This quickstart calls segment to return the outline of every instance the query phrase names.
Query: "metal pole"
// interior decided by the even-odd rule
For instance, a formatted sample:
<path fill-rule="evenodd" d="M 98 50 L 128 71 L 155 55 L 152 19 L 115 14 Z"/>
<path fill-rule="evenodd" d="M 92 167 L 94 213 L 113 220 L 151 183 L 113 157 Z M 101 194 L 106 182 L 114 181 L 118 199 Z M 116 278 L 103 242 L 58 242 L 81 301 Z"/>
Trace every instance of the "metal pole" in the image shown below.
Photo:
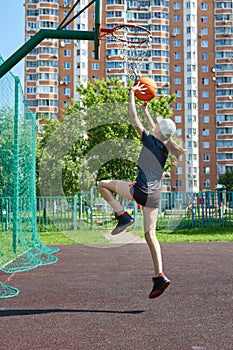
<path fill-rule="evenodd" d="M 15 77 L 15 99 L 14 122 L 14 135 L 13 166 L 13 185 L 14 183 L 13 192 L 13 231 L 12 244 L 14 253 L 16 253 L 17 249 L 17 236 L 19 233 L 20 228 L 19 221 L 19 175 L 18 171 L 19 159 L 19 124 L 18 120 L 19 114 L 19 89 L 20 81 L 18 77 Z"/>
<path fill-rule="evenodd" d="M 96 40 L 96 33 L 93 31 L 85 31 L 63 30 L 42 29 L 37 33 L 23 45 L 3 63 L 0 67 L 0 78 L 2 78 L 5 74 L 28 54 L 33 49 L 42 41 L 46 38 L 63 39 L 69 39 L 92 40 Z"/>
<path fill-rule="evenodd" d="M 94 47 L 95 59 L 99 59 L 99 34 L 101 22 L 102 15 L 102 11 L 101 0 L 96 0 L 95 9 L 95 43 Z"/>

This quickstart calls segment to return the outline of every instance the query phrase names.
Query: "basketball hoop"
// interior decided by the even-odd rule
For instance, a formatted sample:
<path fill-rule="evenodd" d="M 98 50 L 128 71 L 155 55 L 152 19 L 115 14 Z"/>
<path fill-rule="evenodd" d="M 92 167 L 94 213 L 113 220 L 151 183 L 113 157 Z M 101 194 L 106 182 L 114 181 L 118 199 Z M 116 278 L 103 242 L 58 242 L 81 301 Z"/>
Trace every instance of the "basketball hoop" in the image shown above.
<path fill-rule="evenodd" d="M 131 80 L 135 80 L 140 77 L 140 75 L 142 64 L 150 48 L 152 41 L 152 33 L 144 27 L 131 24 L 122 24 L 110 29 L 106 28 L 101 28 L 100 33 L 100 39 L 104 36 L 108 35 L 112 35 L 114 40 L 121 51 L 121 56 L 124 58 L 126 71 L 128 76 Z"/>

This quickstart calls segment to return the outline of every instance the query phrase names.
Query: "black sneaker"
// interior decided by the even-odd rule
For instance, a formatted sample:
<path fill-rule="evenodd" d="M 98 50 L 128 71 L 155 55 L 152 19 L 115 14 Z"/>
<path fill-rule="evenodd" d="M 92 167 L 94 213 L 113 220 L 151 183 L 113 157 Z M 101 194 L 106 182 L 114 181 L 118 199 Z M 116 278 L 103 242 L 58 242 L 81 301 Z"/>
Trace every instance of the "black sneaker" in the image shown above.
<path fill-rule="evenodd" d="M 125 230 L 128 226 L 132 225 L 134 221 L 133 217 L 132 217 L 126 212 L 125 211 L 122 215 L 118 216 L 116 216 L 117 221 L 118 219 L 118 223 L 117 225 L 113 230 L 111 233 L 113 235 L 119 234 L 121 232 Z"/>
<path fill-rule="evenodd" d="M 164 275 L 160 275 L 157 277 L 152 278 L 152 280 L 154 284 L 153 288 L 149 295 L 149 297 L 150 299 L 155 298 L 161 295 L 169 285 L 172 282 Z"/>

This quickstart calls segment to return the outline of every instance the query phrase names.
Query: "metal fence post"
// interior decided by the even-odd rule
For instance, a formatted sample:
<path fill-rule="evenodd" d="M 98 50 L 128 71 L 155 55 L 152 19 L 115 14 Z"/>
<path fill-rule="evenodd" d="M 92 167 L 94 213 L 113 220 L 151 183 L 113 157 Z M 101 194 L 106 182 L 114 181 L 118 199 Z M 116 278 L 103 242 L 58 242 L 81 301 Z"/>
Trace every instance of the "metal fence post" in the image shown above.
<path fill-rule="evenodd" d="M 73 224 L 74 230 L 77 230 L 77 197 L 78 196 L 74 195 L 73 200 Z"/>
<path fill-rule="evenodd" d="M 90 199 L 90 230 L 94 229 L 93 228 L 93 188 L 92 186 L 89 193 Z"/>

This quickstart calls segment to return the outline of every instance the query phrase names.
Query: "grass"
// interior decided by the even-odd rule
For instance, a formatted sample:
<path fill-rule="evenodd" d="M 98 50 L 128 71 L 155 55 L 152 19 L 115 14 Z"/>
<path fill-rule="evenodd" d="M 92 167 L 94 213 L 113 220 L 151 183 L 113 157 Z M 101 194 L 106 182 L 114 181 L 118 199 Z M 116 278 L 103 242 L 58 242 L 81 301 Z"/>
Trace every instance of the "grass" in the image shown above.
<path fill-rule="evenodd" d="M 201 242 L 224 241 L 233 241 L 233 229 L 229 227 L 214 227 L 212 228 L 203 228 L 183 229 L 179 229 L 174 231 L 170 233 L 160 230 L 157 232 L 157 236 L 160 242 Z"/>
<path fill-rule="evenodd" d="M 110 241 L 106 239 L 104 235 L 107 234 L 107 231 L 97 230 L 76 230 L 78 231 L 74 231 L 52 232 L 44 232 L 40 233 L 40 237 L 43 243 L 46 244 L 80 244 L 106 244 Z"/>
<path fill-rule="evenodd" d="M 233 241 L 233 227 L 209 227 L 207 228 L 179 229 L 172 232 L 167 231 L 162 229 L 157 231 L 157 236 L 160 242 L 201 242 L 224 241 Z M 52 244 L 56 245 L 69 244 L 105 244 L 112 243 L 104 237 L 110 231 L 106 230 L 101 230 L 79 230 L 75 231 L 53 232 L 44 232 L 40 233 L 41 240 L 45 244 Z M 135 235 L 143 238 L 144 236 L 143 231 L 132 231 Z"/>

